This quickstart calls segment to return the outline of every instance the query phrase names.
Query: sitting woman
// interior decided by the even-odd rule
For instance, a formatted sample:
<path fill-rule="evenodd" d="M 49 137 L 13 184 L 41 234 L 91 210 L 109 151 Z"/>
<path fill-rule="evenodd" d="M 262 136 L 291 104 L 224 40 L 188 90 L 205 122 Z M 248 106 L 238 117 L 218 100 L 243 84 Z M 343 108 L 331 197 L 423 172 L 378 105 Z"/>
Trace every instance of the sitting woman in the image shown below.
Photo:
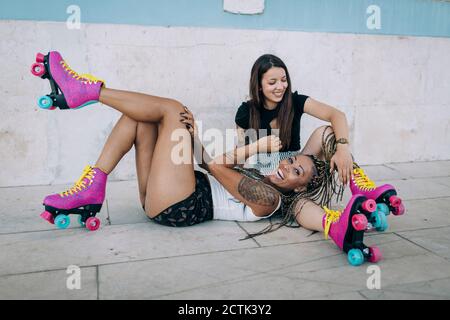
<path fill-rule="evenodd" d="M 350 181 L 353 167 L 353 163 L 348 142 L 349 130 L 345 114 L 337 109 L 298 92 L 292 92 L 293 86 L 287 66 L 279 57 L 269 54 L 264 54 L 256 60 L 251 70 L 249 85 L 249 100 L 242 102 L 235 115 L 239 145 L 254 141 L 263 136 L 278 133 L 282 143 L 281 153 L 275 154 L 260 154 L 256 159 L 255 168 L 264 173 L 269 173 L 277 163 L 279 158 L 291 157 L 301 150 L 300 137 L 301 118 L 304 113 L 321 120 L 329 122 L 338 138 L 336 152 L 331 155 L 330 163 L 332 168 L 336 167 L 341 183 L 346 184 Z M 321 149 L 320 138 L 321 134 L 312 135 L 303 152 L 307 154 L 319 154 Z"/>
<path fill-rule="evenodd" d="M 206 174 L 194 170 L 193 147 L 201 144 L 195 134 L 195 123 L 191 112 L 178 101 L 139 93 L 109 89 L 102 82 L 86 76 L 80 76 L 68 66 L 58 52 L 51 52 L 43 58 L 46 72 L 42 77 L 49 79 L 58 90 L 49 96 L 55 104 L 73 109 L 98 101 L 122 113 L 121 117 L 113 129 L 95 165 L 87 167 L 74 187 L 64 192 L 48 196 L 44 200 L 45 212 L 40 216 L 62 228 L 67 227 L 69 214 L 75 213 L 80 214 L 82 223 L 92 230 L 98 229 L 99 221 L 95 216 L 104 202 L 107 177 L 134 144 L 136 152 L 136 165 L 141 203 L 148 217 L 157 223 L 175 227 L 189 226 L 215 219 L 252 221 L 269 217 L 280 208 L 287 219 L 294 220 L 305 228 L 325 233 L 326 237 L 331 237 L 340 249 L 347 252 L 351 263 L 357 265 L 367 260 L 374 262 L 379 260 L 381 256 L 377 247 L 368 248 L 362 242 L 368 219 L 375 210 L 375 202 L 361 195 L 354 195 L 342 212 L 320 207 L 330 202 L 331 198 L 337 191 L 336 182 L 327 163 L 315 156 L 309 155 L 298 155 L 281 161 L 276 172 L 266 177 L 259 176 L 253 172 L 235 166 L 258 152 L 276 151 L 280 149 L 280 140 L 273 136 L 267 136 L 252 144 L 241 147 L 214 159 L 209 159 L 206 153 L 202 152 L 201 166 L 210 173 Z M 184 138 L 183 153 L 187 152 L 191 161 L 181 163 L 172 159 L 174 147 L 179 147 L 179 142 L 173 140 L 172 135 L 175 131 Z M 320 129 L 331 149 L 335 149 L 334 135 L 330 127 Z"/>

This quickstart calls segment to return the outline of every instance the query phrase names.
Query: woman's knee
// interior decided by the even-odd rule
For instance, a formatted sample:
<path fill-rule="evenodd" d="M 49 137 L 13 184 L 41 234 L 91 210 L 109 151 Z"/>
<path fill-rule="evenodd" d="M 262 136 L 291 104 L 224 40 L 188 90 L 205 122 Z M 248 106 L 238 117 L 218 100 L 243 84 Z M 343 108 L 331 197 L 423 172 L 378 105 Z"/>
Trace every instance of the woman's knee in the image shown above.
<path fill-rule="evenodd" d="M 136 121 L 124 114 L 122 114 L 122 115 L 119 119 L 116 124 L 120 124 L 121 127 L 133 128 L 133 129 L 137 128 L 138 122 Z"/>
<path fill-rule="evenodd" d="M 167 107 L 164 109 L 165 115 L 166 116 L 172 116 L 174 115 L 178 117 L 180 116 L 180 113 L 185 112 L 184 105 L 180 102 L 174 99 L 168 99 Z"/>

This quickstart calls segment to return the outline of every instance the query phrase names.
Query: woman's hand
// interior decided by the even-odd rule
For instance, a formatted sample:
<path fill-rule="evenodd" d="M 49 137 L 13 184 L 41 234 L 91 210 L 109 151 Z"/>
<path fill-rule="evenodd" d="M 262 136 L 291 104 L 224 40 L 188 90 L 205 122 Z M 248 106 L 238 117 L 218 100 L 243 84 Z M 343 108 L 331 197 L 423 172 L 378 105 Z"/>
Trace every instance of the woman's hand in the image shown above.
<path fill-rule="evenodd" d="M 277 152 L 282 149 L 282 143 L 278 136 L 272 135 L 268 136 L 266 136 L 261 138 L 256 142 L 257 146 L 257 151 L 258 153 L 262 153 Z"/>
<path fill-rule="evenodd" d="M 336 152 L 333 156 L 330 161 L 331 172 L 336 169 L 338 172 L 340 181 L 345 185 L 350 182 L 350 181 L 353 176 L 353 159 L 348 146 L 346 145 L 339 145 Z"/>
<path fill-rule="evenodd" d="M 185 106 L 184 108 L 186 112 L 180 113 L 181 118 L 180 121 L 181 122 L 186 125 L 186 127 L 190 133 L 192 137 L 193 138 L 197 137 L 198 133 L 197 124 L 196 126 L 195 120 L 191 111 Z"/>

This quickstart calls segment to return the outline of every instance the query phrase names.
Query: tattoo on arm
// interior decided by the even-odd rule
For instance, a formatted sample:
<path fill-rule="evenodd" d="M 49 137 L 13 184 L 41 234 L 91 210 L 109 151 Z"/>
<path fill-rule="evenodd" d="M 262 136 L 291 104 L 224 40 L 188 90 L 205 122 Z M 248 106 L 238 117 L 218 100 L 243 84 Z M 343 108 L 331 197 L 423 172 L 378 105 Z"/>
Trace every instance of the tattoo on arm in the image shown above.
<path fill-rule="evenodd" d="M 277 199 L 278 193 L 274 190 L 263 183 L 264 182 L 257 181 L 247 177 L 243 177 L 238 186 L 238 191 L 241 196 L 248 201 L 258 205 L 265 206 L 273 206 L 277 204 Z"/>

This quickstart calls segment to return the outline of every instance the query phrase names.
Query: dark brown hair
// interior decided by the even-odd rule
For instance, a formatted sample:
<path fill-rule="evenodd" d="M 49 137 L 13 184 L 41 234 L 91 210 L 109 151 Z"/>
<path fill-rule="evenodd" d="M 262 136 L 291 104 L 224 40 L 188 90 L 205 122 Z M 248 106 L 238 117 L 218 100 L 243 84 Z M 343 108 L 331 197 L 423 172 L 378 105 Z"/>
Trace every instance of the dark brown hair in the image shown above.
<path fill-rule="evenodd" d="M 291 130 L 294 116 L 294 112 L 292 106 L 292 93 L 290 76 L 286 66 L 281 59 L 273 55 L 265 54 L 257 59 L 252 68 L 250 82 L 250 99 L 249 104 L 250 108 L 249 127 L 250 129 L 254 129 L 258 132 L 260 128 L 260 121 L 261 111 L 264 107 L 265 98 L 262 89 L 261 82 L 264 74 L 273 67 L 283 68 L 285 70 L 288 86 L 280 103 L 280 107 L 277 118 L 280 131 L 280 137 L 283 147 L 282 151 L 288 149 L 291 141 Z"/>

